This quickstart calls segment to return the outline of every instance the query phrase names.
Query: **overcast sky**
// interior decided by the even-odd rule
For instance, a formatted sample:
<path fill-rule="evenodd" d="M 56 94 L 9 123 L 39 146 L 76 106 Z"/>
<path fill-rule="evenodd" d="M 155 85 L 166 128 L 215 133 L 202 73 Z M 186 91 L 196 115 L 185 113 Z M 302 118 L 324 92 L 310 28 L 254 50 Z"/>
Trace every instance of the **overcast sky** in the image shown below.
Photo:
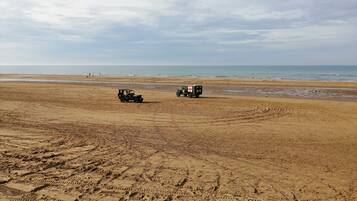
<path fill-rule="evenodd" d="M 270 65 L 281 64 L 357 64 L 357 0 L 192 0 L 38 0 L 0 0 L 0 64 L 237 64 L 241 65 L 248 64 Z"/>

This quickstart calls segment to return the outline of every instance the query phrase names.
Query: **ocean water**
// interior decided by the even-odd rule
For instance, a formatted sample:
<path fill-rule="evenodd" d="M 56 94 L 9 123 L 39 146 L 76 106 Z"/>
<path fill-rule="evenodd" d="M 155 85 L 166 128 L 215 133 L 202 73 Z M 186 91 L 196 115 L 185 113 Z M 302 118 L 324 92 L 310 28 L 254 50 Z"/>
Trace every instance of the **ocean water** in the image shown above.
<path fill-rule="evenodd" d="M 188 66 L 166 66 L 162 65 L 154 66 L 142 66 L 120 65 L 18 65 L 14 66 L 6 65 L 0 65 L 0 73 L 18 73 L 41 74 L 82 74 L 84 75 L 90 73 L 97 75 L 110 75 L 133 76 L 190 76 L 201 77 L 205 76 L 212 77 L 234 77 L 254 79 L 261 79 L 278 80 L 282 79 L 305 80 L 317 80 L 340 81 L 357 81 L 357 66 L 306 66 L 206 66 L 202 65 Z"/>

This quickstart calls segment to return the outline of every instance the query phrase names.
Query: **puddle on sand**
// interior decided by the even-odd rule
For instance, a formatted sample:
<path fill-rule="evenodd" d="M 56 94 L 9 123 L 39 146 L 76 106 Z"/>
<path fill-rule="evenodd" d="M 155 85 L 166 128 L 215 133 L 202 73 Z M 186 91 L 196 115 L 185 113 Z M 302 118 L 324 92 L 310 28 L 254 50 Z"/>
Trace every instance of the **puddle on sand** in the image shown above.
<path fill-rule="evenodd" d="M 247 87 L 243 88 L 234 88 L 224 89 L 224 93 L 232 93 L 248 95 L 272 96 L 288 96 L 308 98 L 327 98 L 348 99 L 352 99 L 357 100 L 357 90 L 349 88 L 338 88 L 340 89 L 332 88 L 271 88 Z M 352 92 L 356 92 L 356 95 L 348 93 L 343 92 Z M 337 91 L 339 92 L 334 92 Z"/>

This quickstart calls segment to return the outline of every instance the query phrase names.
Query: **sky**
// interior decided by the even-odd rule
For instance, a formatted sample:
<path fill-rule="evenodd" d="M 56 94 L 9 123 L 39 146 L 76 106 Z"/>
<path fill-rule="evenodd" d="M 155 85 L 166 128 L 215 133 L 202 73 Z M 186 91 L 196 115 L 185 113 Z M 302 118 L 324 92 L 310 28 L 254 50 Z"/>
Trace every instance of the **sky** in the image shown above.
<path fill-rule="evenodd" d="M 352 65 L 357 64 L 357 0 L 204 0 L 56 0 L 0 0 L 0 64 L 108 64 L 159 65 L 197 65 L 201 64 L 218 65 L 292 65 Z"/>

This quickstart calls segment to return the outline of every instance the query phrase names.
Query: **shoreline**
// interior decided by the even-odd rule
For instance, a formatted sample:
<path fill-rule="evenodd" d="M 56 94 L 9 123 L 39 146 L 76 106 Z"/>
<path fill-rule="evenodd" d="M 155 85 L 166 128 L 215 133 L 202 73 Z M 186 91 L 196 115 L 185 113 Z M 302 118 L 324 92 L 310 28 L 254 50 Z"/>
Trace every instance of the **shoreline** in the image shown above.
<path fill-rule="evenodd" d="M 235 79 L 264 80 L 294 80 L 317 81 L 322 80 L 330 81 L 357 82 L 357 65 L 81 65 L 66 65 L 15 65 L 17 68 L 11 68 L 5 65 L 0 66 L 4 68 L 0 72 L 0 73 L 7 74 L 34 74 L 45 75 L 54 74 L 67 76 L 70 75 L 75 75 L 79 76 L 91 73 L 91 74 L 117 77 L 128 76 L 151 77 L 174 77 L 178 76 L 183 77 L 209 77 Z M 55 70 L 59 67 L 63 70 Z"/>
<path fill-rule="evenodd" d="M 322 80 L 296 79 L 270 79 L 250 78 L 246 78 L 235 76 L 189 76 L 191 75 L 183 76 L 159 75 L 154 76 L 148 75 L 96 75 L 89 77 L 83 73 L 83 75 L 77 74 L 0 74 L 0 79 L 25 79 L 44 80 L 48 79 L 63 80 L 76 80 L 80 81 L 84 80 L 91 81 L 120 81 L 127 80 L 139 82 L 143 80 L 148 80 L 156 82 L 167 82 L 171 83 L 177 81 L 175 82 L 190 81 L 197 81 L 221 84 L 231 84 L 256 85 L 261 84 L 267 86 L 267 85 L 278 86 L 308 86 L 312 87 L 325 86 L 335 86 L 336 88 L 343 87 L 353 88 L 357 88 L 357 81 Z"/>

